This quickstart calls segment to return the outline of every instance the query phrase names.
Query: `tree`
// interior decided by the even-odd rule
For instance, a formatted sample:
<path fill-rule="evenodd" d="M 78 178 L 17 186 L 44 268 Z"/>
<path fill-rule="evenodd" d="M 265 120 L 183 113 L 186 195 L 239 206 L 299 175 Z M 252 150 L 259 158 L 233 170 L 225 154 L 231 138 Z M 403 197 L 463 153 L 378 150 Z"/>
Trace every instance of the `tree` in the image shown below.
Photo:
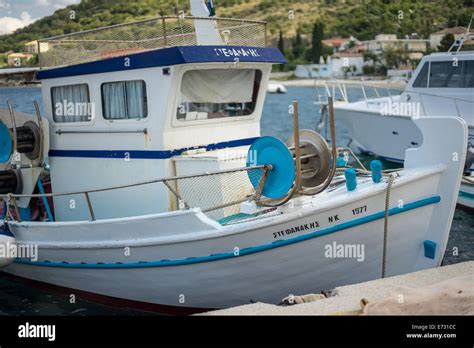
<path fill-rule="evenodd" d="M 382 54 L 388 68 L 397 68 L 399 67 L 400 59 L 400 52 L 397 50 L 391 47 L 387 47 Z"/>
<path fill-rule="evenodd" d="M 372 61 L 372 64 L 375 68 L 376 62 L 377 64 L 380 60 L 380 59 L 379 55 L 374 52 L 369 50 L 365 50 L 363 53 L 363 58 L 364 62 L 368 62 Z"/>
<path fill-rule="evenodd" d="M 324 54 L 322 41 L 324 37 L 324 24 L 320 21 L 318 21 L 313 24 L 312 35 L 311 61 L 315 63 L 319 63 L 321 58 Z"/>
<path fill-rule="evenodd" d="M 281 53 L 284 54 L 285 54 L 284 40 L 282 31 L 280 29 L 279 34 L 278 47 Z M 279 66 L 279 70 L 282 71 L 284 70 L 284 68 L 283 64 L 280 64 Z"/>
<path fill-rule="evenodd" d="M 279 34 L 278 47 L 281 52 L 283 53 L 285 49 L 284 44 L 284 40 L 282 31 L 280 29 Z"/>
<path fill-rule="evenodd" d="M 293 56 L 297 59 L 303 54 L 304 50 L 303 44 L 302 41 L 301 32 L 299 28 L 298 28 L 296 32 L 296 35 L 294 40 L 293 41 L 293 49 L 292 47 Z"/>
<path fill-rule="evenodd" d="M 455 40 L 454 35 L 450 33 L 448 33 L 442 38 L 439 45 L 438 46 L 438 50 L 442 52 L 444 52 L 448 51 L 450 47 L 451 47 Z"/>

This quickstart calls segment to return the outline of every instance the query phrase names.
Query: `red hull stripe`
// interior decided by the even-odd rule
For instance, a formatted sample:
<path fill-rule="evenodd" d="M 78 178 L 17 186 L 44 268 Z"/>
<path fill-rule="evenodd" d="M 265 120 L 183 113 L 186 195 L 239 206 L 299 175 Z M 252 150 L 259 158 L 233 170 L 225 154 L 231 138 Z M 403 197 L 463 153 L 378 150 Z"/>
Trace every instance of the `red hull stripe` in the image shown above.
<path fill-rule="evenodd" d="M 0 275 L 14 280 L 23 282 L 36 288 L 60 294 L 74 294 L 79 298 L 90 301 L 113 307 L 133 309 L 151 312 L 156 312 L 161 314 L 178 315 L 188 315 L 216 310 L 212 308 L 200 308 L 175 306 L 151 303 L 126 299 L 109 296 L 56 285 L 51 284 L 18 276 L 4 272 L 0 272 Z"/>

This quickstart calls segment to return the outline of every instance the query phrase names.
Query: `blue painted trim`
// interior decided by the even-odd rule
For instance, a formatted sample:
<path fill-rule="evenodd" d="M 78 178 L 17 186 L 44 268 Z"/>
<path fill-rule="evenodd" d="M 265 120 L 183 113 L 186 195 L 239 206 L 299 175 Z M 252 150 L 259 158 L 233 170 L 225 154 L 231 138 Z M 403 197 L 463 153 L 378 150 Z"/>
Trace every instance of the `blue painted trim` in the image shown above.
<path fill-rule="evenodd" d="M 435 259 L 436 250 L 436 246 L 437 246 L 436 242 L 430 240 L 426 240 L 423 242 L 424 248 L 424 255 L 426 258 Z"/>
<path fill-rule="evenodd" d="M 236 57 L 241 62 L 280 63 L 288 62 L 277 48 L 237 46 L 176 46 L 178 47 L 165 48 L 96 61 L 64 67 L 42 70 L 37 73 L 37 80 L 110 72 L 156 67 L 169 66 L 181 64 L 216 62 L 234 62 Z M 125 64 L 124 58 L 129 58 L 128 64 Z"/>
<path fill-rule="evenodd" d="M 9 229 L 8 224 L 4 223 L 3 226 L 0 227 L 0 235 L 2 235 L 10 237 L 15 237 L 11 231 Z"/>
<path fill-rule="evenodd" d="M 463 198 L 474 200 L 474 194 L 468 192 L 460 191 L 459 192 L 459 196 Z"/>
<path fill-rule="evenodd" d="M 37 185 L 41 195 L 43 195 L 41 197 L 43 204 L 45 207 L 48 218 L 49 221 L 52 222 L 54 221 L 52 213 L 47 199 L 45 196 L 45 191 L 40 178 L 38 177 Z"/>
<path fill-rule="evenodd" d="M 49 157 L 68 157 L 91 158 L 113 158 L 121 159 L 125 158 L 138 159 L 168 159 L 182 154 L 183 152 L 195 149 L 205 149 L 209 151 L 220 149 L 251 145 L 258 137 L 253 137 L 211 144 L 200 146 L 191 147 L 172 150 L 159 150 L 155 151 L 147 150 L 53 150 L 55 149 L 49 151 Z"/>
<path fill-rule="evenodd" d="M 219 253 L 207 256 L 202 256 L 179 259 L 122 263 L 96 263 L 92 264 L 82 263 L 73 263 L 49 261 L 33 261 L 26 259 L 18 259 L 14 262 L 21 264 L 48 267 L 71 268 L 102 269 L 148 268 L 151 267 L 161 267 L 187 265 L 192 264 L 215 261 L 239 257 L 269 250 L 301 242 L 318 237 L 367 223 L 384 218 L 385 212 L 381 211 L 374 214 L 366 216 L 326 228 L 318 231 L 314 231 L 303 235 L 256 246 L 244 248 L 239 251 L 239 256 L 235 256 L 233 252 L 227 252 Z M 390 216 L 440 202 L 440 196 L 434 196 L 406 204 L 403 208 L 395 207 L 388 210 Z"/>

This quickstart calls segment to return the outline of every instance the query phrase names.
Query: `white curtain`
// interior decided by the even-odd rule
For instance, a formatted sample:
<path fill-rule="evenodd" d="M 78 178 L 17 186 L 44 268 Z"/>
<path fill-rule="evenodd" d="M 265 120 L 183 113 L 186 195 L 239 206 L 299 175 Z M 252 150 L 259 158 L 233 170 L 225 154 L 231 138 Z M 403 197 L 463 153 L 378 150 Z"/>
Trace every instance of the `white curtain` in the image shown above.
<path fill-rule="evenodd" d="M 210 69 L 206 70 L 199 70 L 189 71 L 184 74 L 181 87 L 182 99 L 183 102 L 203 103 L 247 103 L 252 101 L 253 88 L 255 77 L 255 70 L 247 69 Z"/>
<path fill-rule="evenodd" d="M 123 81 L 103 84 L 102 88 L 104 119 L 130 119 L 143 118 L 147 116 L 146 90 L 144 81 L 139 80 L 137 81 Z"/>
<path fill-rule="evenodd" d="M 53 118 L 55 122 L 82 122 L 89 121 L 91 117 L 91 109 L 88 86 L 87 84 L 79 84 L 77 85 L 73 85 L 53 87 L 51 88 L 53 107 Z"/>

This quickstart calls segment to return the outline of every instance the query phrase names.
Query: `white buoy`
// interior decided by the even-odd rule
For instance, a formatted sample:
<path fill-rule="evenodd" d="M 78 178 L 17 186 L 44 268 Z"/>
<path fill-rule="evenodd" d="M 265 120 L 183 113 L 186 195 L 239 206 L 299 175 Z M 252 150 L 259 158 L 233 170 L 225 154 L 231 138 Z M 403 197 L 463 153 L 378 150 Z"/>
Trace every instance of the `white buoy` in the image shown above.
<path fill-rule="evenodd" d="M 0 228 L 0 268 L 7 266 L 13 262 L 14 258 L 11 252 L 14 248 L 16 251 L 16 240 L 14 236 L 10 231 L 7 225 L 1 223 Z"/>
<path fill-rule="evenodd" d="M 267 92 L 270 93 L 287 93 L 287 89 L 282 84 L 270 83 L 269 83 L 267 88 Z"/>

